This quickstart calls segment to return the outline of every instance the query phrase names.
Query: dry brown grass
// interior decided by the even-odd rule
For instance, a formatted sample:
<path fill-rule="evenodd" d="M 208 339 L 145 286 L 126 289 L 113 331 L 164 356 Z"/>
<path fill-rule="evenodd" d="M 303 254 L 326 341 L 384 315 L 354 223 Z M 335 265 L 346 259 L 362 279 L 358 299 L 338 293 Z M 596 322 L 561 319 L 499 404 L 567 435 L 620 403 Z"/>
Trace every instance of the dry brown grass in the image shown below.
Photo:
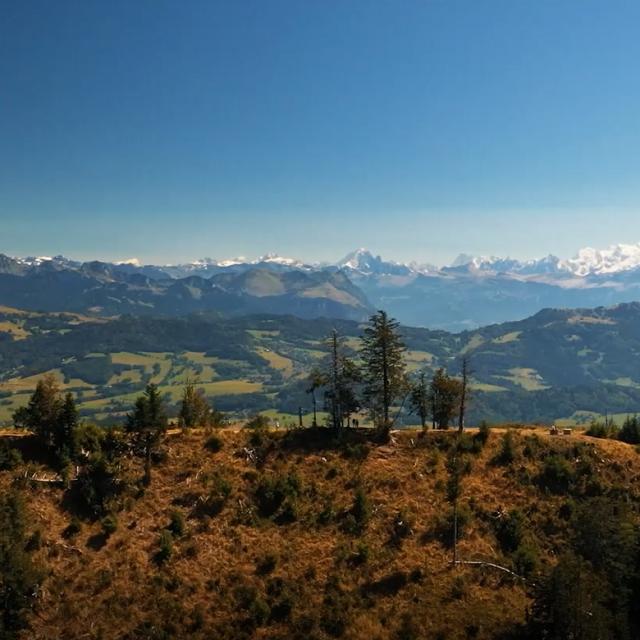
<path fill-rule="evenodd" d="M 332 584 L 339 584 L 339 605 L 345 622 L 344 639 L 396 638 L 403 616 L 409 616 L 421 638 L 490 638 L 523 620 L 530 601 L 525 585 L 494 570 L 450 566 L 451 551 L 431 535 L 435 522 L 449 508 L 445 498 L 445 449 L 455 434 L 396 433 L 389 445 L 373 446 L 363 461 L 334 448 L 307 452 L 281 445 L 282 432 L 275 434 L 264 464 L 258 467 L 242 453 L 249 439 L 246 432 L 219 432 L 224 448 L 213 455 L 204 445 L 207 433 L 175 434 L 166 439 L 167 461 L 154 468 L 152 483 L 141 498 L 128 500 L 125 509 L 118 514 L 119 528 L 98 551 L 91 547 L 91 538 L 100 532 L 99 522 L 84 522 L 80 533 L 70 540 L 62 536 L 72 517 L 62 506 L 63 488 L 37 486 L 26 489 L 34 525 L 42 530 L 44 545 L 37 555 L 49 572 L 25 639 L 77 638 L 330 638 L 323 625 L 332 615 L 326 599 Z M 459 545 L 460 558 L 493 561 L 509 566 L 510 559 L 501 553 L 491 526 L 491 514 L 517 508 L 525 512 L 543 564 L 551 562 L 566 543 L 566 534 L 557 529 L 558 510 L 568 497 L 544 494 L 531 480 L 549 452 L 592 460 L 597 477 L 606 484 L 632 488 L 640 478 L 640 457 L 630 445 L 581 437 L 550 438 L 542 431 L 513 433 L 518 457 L 510 468 L 491 464 L 503 433 L 493 433 L 485 449 L 471 457 L 473 470 L 463 481 L 463 503 L 470 506 L 474 517 Z M 302 485 L 297 521 L 286 524 L 246 516 L 260 477 L 296 473 Z M 239 585 L 254 587 L 265 601 L 275 578 L 283 579 L 293 604 L 289 619 L 246 627 L 247 615 L 234 594 Z M 233 490 L 220 514 L 206 518 L 191 516 L 197 498 L 207 492 L 216 473 L 227 479 Z M 342 531 L 340 513 L 350 508 L 357 485 L 363 486 L 372 506 L 372 515 L 362 537 Z M 186 517 L 187 535 L 175 541 L 173 557 L 161 567 L 154 561 L 160 532 L 168 523 L 171 510 L 179 508 Z M 393 519 L 400 510 L 410 518 L 413 532 L 398 546 L 390 542 Z M 405 585 L 385 591 L 383 580 L 398 571 L 409 577 Z M 256 566 L 268 553 L 276 558 L 274 571 L 261 575 Z M 359 565 L 351 560 L 359 545 L 366 545 L 369 559 Z M 336 515 L 328 524 L 318 524 L 319 513 L 329 504 Z M 128 462 L 131 478 L 141 473 L 139 460 Z M 528 442 L 540 450 L 532 458 L 522 454 Z M 9 484 L 11 473 L 0 472 L 0 490 Z"/>

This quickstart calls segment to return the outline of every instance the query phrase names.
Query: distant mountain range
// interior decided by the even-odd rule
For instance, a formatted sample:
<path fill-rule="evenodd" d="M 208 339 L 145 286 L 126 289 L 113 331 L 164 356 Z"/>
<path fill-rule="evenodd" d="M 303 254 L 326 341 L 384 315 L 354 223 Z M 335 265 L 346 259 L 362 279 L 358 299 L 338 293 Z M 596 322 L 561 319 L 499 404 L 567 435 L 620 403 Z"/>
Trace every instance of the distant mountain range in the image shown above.
<path fill-rule="evenodd" d="M 219 261 L 208 258 L 181 265 L 143 265 L 134 259 L 118 263 L 73 261 L 63 257 L 12 258 L 0 254 L 0 304 L 50 311 L 72 311 L 103 314 L 178 315 L 195 311 L 217 311 L 231 316 L 252 313 L 290 313 L 303 318 L 326 317 L 361 320 L 376 308 L 383 308 L 405 324 L 458 331 L 499 322 L 522 319 L 550 306 L 572 308 L 606 306 L 640 299 L 640 243 L 615 245 L 604 250 L 582 249 L 574 258 L 564 259 L 553 256 L 529 261 L 492 257 L 459 256 L 450 266 L 438 267 L 433 265 L 387 261 L 365 249 L 357 249 L 335 264 L 311 263 L 269 254 L 254 260 L 239 258 Z"/>

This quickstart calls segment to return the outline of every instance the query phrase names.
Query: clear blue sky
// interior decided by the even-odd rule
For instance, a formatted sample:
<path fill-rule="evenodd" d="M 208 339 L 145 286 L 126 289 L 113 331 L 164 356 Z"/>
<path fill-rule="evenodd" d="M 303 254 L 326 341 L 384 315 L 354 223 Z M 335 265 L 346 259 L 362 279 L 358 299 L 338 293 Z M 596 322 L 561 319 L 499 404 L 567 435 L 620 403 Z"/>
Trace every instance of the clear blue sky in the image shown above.
<path fill-rule="evenodd" d="M 311 259 L 333 259 L 362 244 L 390 258 L 445 262 L 461 251 L 530 257 L 552 252 L 567 256 L 584 245 L 640 241 L 640 3 L 634 0 L 466 0 L 363 0 L 93 1 L 0 2 L 0 251 L 14 255 L 63 253 L 77 258 L 138 258 L 157 262 L 278 252 Z"/>

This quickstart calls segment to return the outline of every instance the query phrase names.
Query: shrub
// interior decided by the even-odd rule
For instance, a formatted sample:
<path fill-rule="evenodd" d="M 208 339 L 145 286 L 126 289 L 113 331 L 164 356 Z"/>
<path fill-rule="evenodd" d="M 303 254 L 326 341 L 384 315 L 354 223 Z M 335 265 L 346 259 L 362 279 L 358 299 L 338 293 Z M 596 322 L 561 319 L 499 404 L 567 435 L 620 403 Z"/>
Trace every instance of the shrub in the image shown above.
<path fill-rule="evenodd" d="M 107 537 L 113 534 L 117 530 L 118 524 L 117 517 L 113 514 L 109 514 L 102 518 L 101 523 L 102 531 Z"/>
<path fill-rule="evenodd" d="M 524 515 L 518 510 L 513 510 L 496 522 L 496 536 L 503 551 L 507 553 L 512 553 L 519 547 L 522 541 L 525 529 L 526 529 Z"/>
<path fill-rule="evenodd" d="M 419 626 L 415 621 L 411 613 L 407 612 L 402 615 L 400 624 L 394 636 L 393 635 L 394 640 L 420 640 L 422 637 Z"/>
<path fill-rule="evenodd" d="M 42 546 L 43 542 L 43 537 L 42 530 L 38 528 L 32 534 L 27 541 L 25 548 L 26 551 L 31 552 L 39 550 Z"/>
<path fill-rule="evenodd" d="M 512 556 L 514 570 L 519 576 L 527 577 L 535 571 L 539 562 L 539 554 L 537 549 L 531 542 L 522 542 L 515 551 Z"/>
<path fill-rule="evenodd" d="M 63 538 L 72 538 L 78 534 L 81 530 L 81 522 L 78 518 L 74 516 L 71 520 L 69 525 L 64 529 L 63 534 Z"/>
<path fill-rule="evenodd" d="M 213 453 L 217 453 L 222 449 L 223 443 L 222 439 L 218 435 L 212 434 L 214 435 L 209 436 L 205 442 L 206 449 Z"/>
<path fill-rule="evenodd" d="M 358 566 L 366 564 L 369 560 L 370 556 L 370 549 L 368 545 L 363 542 L 359 542 L 355 550 L 349 558 L 349 564 L 352 566 Z"/>
<path fill-rule="evenodd" d="M 234 596 L 238 607 L 247 613 L 247 622 L 252 626 L 259 626 L 265 624 L 269 619 L 271 612 L 269 605 L 261 596 L 256 588 L 252 586 L 241 585 L 235 589 Z"/>
<path fill-rule="evenodd" d="M 526 458 L 531 459 L 535 459 L 540 453 L 543 448 L 542 443 L 539 437 L 535 434 L 531 434 L 524 437 L 524 444 L 522 453 Z"/>
<path fill-rule="evenodd" d="M 357 460 L 361 461 L 366 459 L 369 454 L 370 450 L 366 443 L 347 443 L 343 450 L 343 456 L 347 459 Z"/>
<path fill-rule="evenodd" d="M 486 444 L 489 438 L 490 434 L 490 426 L 487 422 L 483 420 L 479 426 L 478 432 L 475 434 L 474 439 L 479 442 L 482 447 Z"/>
<path fill-rule="evenodd" d="M 317 515 L 316 519 L 317 525 L 326 525 L 333 521 L 336 515 L 335 509 L 332 502 L 328 498 L 321 510 Z"/>
<path fill-rule="evenodd" d="M 260 414 L 256 414 L 249 419 L 245 424 L 245 428 L 256 430 L 263 430 L 269 427 L 271 420 L 266 416 Z"/>
<path fill-rule="evenodd" d="M 123 486 L 119 481 L 117 473 L 117 467 L 101 454 L 90 457 L 91 458 L 80 474 L 74 488 L 79 494 L 80 505 L 89 510 L 92 515 L 98 517 L 107 513 L 111 502 L 122 490 Z"/>
<path fill-rule="evenodd" d="M 414 523 L 411 515 L 401 509 L 393 519 L 391 537 L 391 543 L 396 546 L 400 546 L 403 540 L 411 535 L 412 536 Z"/>
<path fill-rule="evenodd" d="M 205 497 L 200 499 L 194 510 L 194 515 L 198 517 L 218 515 L 224 507 L 232 491 L 231 485 L 226 478 L 216 472 L 209 481 L 211 486 L 208 493 Z"/>
<path fill-rule="evenodd" d="M 171 532 L 173 536 L 180 537 L 184 535 L 186 529 L 184 516 L 181 511 L 177 510 L 173 510 L 170 515 L 170 521 L 167 530 Z"/>
<path fill-rule="evenodd" d="M 338 576 L 330 576 L 327 580 L 321 615 L 321 627 L 324 632 L 333 637 L 339 637 L 343 636 L 347 628 L 349 621 L 350 600 L 349 595 L 341 586 Z"/>
<path fill-rule="evenodd" d="M 271 612 L 270 619 L 276 622 L 281 622 L 290 618 L 291 613 L 295 606 L 298 598 L 294 588 L 291 587 L 290 583 L 279 577 L 269 579 L 266 587 L 266 591 L 268 598 L 268 602 Z"/>
<path fill-rule="evenodd" d="M 452 584 L 451 591 L 451 595 L 452 599 L 458 600 L 462 599 L 467 591 L 467 583 L 464 576 L 460 575 L 456 575 L 454 579 Z"/>
<path fill-rule="evenodd" d="M 289 519 L 296 515 L 296 501 L 301 491 L 301 484 L 297 475 L 291 473 L 286 475 L 268 476 L 263 476 L 258 485 L 255 491 L 255 500 L 259 515 L 262 517 L 269 518 L 280 516 L 285 519 Z"/>
<path fill-rule="evenodd" d="M 391 596 L 396 594 L 409 583 L 409 577 L 407 573 L 403 571 L 395 571 L 383 577 L 376 581 L 367 583 L 361 588 L 366 595 L 387 596 Z"/>
<path fill-rule="evenodd" d="M 272 553 L 268 553 L 257 560 L 256 565 L 256 573 L 259 575 L 266 575 L 272 573 L 275 569 L 277 565 L 278 559 L 277 555 Z"/>
<path fill-rule="evenodd" d="M 457 442 L 456 449 L 459 453 L 464 453 L 477 454 L 482 450 L 482 445 L 480 441 L 476 438 L 477 433 L 473 436 L 467 433 L 462 433 Z"/>
<path fill-rule="evenodd" d="M 605 423 L 595 420 L 590 423 L 589 428 L 585 431 L 585 435 L 598 438 L 614 438 L 618 436 L 618 429 L 615 424 L 606 422 Z"/>
<path fill-rule="evenodd" d="M 44 572 L 33 562 L 26 537 L 27 519 L 22 496 L 13 488 L 0 493 L 0 603 L 0 637 L 9 639 L 17 637 L 20 631 L 27 626 L 29 612 L 39 584 L 44 576 Z M 26 637 L 31 637 L 27 632 Z"/>
<path fill-rule="evenodd" d="M 631 444 L 640 444 L 640 418 L 634 415 L 633 417 L 628 416 L 619 432 L 618 437 L 621 441 Z"/>
<path fill-rule="evenodd" d="M 538 477 L 538 482 L 541 488 L 556 494 L 563 494 L 568 491 L 574 479 L 574 473 L 572 467 L 566 459 L 558 455 L 552 455 L 545 460 L 543 467 Z"/>
<path fill-rule="evenodd" d="M 370 502 L 366 493 L 360 484 L 356 489 L 353 503 L 350 509 L 346 512 L 342 527 L 344 531 L 353 535 L 361 535 L 367 526 L 371 513 L 371 507 Z"/>
<path fill-rule="evenodd" d="M 166 529 L 160 533 L 158 542 L 159 546 L 159 549 L 155 556 L 157 564 L 163 564 L 169 560 L 173 553 L 173 537 L 170 531 Z"/>
<path fill-rule="evenodd" d="M 496 465 L 506 466 L 513 463 L 516 457 L 516 452 L 513 440 L 513 435 L 511 431 L 508 431 L 502 436 L 500 448 L 498 452 L 491 462 Z"/>
<path fill-rule="evenodd" d="M 22 463 L 22 456 L 18 450 L 13 447 L 4 440 L 0 440 L 0 471 L 12 470 L 17 466 Z"/>
<path fill-rule="evenodd" d="M 453 547 L 454 525 L 454 511 L 452 508 L 448 513 L 440 515 L 436 520 L 433 529 L 433 533 L 438 540 L 447 547 Z M 457 507 L 457 539 L 464 537 L 467 527 L 471 521 L 472 515 L 470 509 L 464 504 Z"/>

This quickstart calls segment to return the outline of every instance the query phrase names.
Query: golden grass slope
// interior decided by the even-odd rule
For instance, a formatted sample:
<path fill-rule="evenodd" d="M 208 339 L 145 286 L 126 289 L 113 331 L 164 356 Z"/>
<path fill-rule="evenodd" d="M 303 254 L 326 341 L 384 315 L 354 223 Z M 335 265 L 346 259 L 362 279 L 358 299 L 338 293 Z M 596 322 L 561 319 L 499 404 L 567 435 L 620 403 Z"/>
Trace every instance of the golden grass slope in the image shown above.
<path fill-rule="evenodd" d="M 264 439 L 264 463 L 256 465 L 247 454 L 249 433 L 233 431 L 218 433 L 223 449 L 213 454 L 205 447 L 206 433 L 171 436 L 165 443 L 166 461 L 154 468 L 152 485 L 141 496 L 129 498 L 118 516 L 118 530 L 101 546 L 96 544 L 101 524 L 85 522 L 76 536 L 64 538 L 72 516 L 63 506 L 63 489 L 51 486 L 27 488 L 29 510 L 43 540 L 38 556 L 49 572 L 24 639 L 197 638 L 331 638 L 328 622 L 344 621 L 343 639 L 397 639 L 402 623 L 409 620 L 420 638 L 491 638 L 524 619 L 530 598 L 522 583 L 490 569 L 451 567 L 451 551 L 432 535 L 434 524 L 446 510 L 444 449 L 454 433 L 430 433 L 422 439 L 416 431 L 396 433 L 388 445 L 371 447 L 366 457 L 326 447 L 311 451 L 282 445 L 282 433 Z M 474 514 L 459 547 L 460 558 L 510 563 L 500 551 L 490 524 L 491 515 L 516 508 L 523 510 L 543 563 L 551 563 L 567 542 L 557 513 L 567 497 L 543 494 L 530 480 L 551 451 L 599 460 L 595 472 L 602 483 L 627 487 L 631 498 L 637 498 L 640 458 L 633 448 L 618 442 L 591 441 L 583 436 L 551 439 L 544 431 L 514 433 L 518 460 L 509 468 L 491 465 L 503 434 L 494 432 L 484 450 L 473 458 L 471 474 L 464 480 L 461 502 Z M 280 524 L 255 514 L 254 497 L 258 484 L 265 478 L 285 477 L 293 473 L 301 486 L 294 519 Z M 176 508 L 186 517 L 186 533 L 175 541 L 171 558 L 162 567 L 154 561 L 159 537 Z M 352 506 L 356 487 L 363 487 L 371 506 L 371 519 L 361 536 L 344 531 L 342 515 Z M 194 510 L 220 477 L 230 485 L 230 496 L 219 514 L 196 518 Z M 285 593 L 289 608 L 281 617 L 260 616 L 255 601 L 272 602 Z M 399 545 L 392 542 L 393 523 L 399 516 L 411 523 L 411 532 Z M 125 461 L 131 477 L 139 477 L 142 463 L 136 458 Z M 0 491 L 11 483 L 11 473 L 0 472 Z M 526 446 L 539 452 L 533 458 L 525 455 Z M 247 628 L 247 616 L 260 620 Z"/>

